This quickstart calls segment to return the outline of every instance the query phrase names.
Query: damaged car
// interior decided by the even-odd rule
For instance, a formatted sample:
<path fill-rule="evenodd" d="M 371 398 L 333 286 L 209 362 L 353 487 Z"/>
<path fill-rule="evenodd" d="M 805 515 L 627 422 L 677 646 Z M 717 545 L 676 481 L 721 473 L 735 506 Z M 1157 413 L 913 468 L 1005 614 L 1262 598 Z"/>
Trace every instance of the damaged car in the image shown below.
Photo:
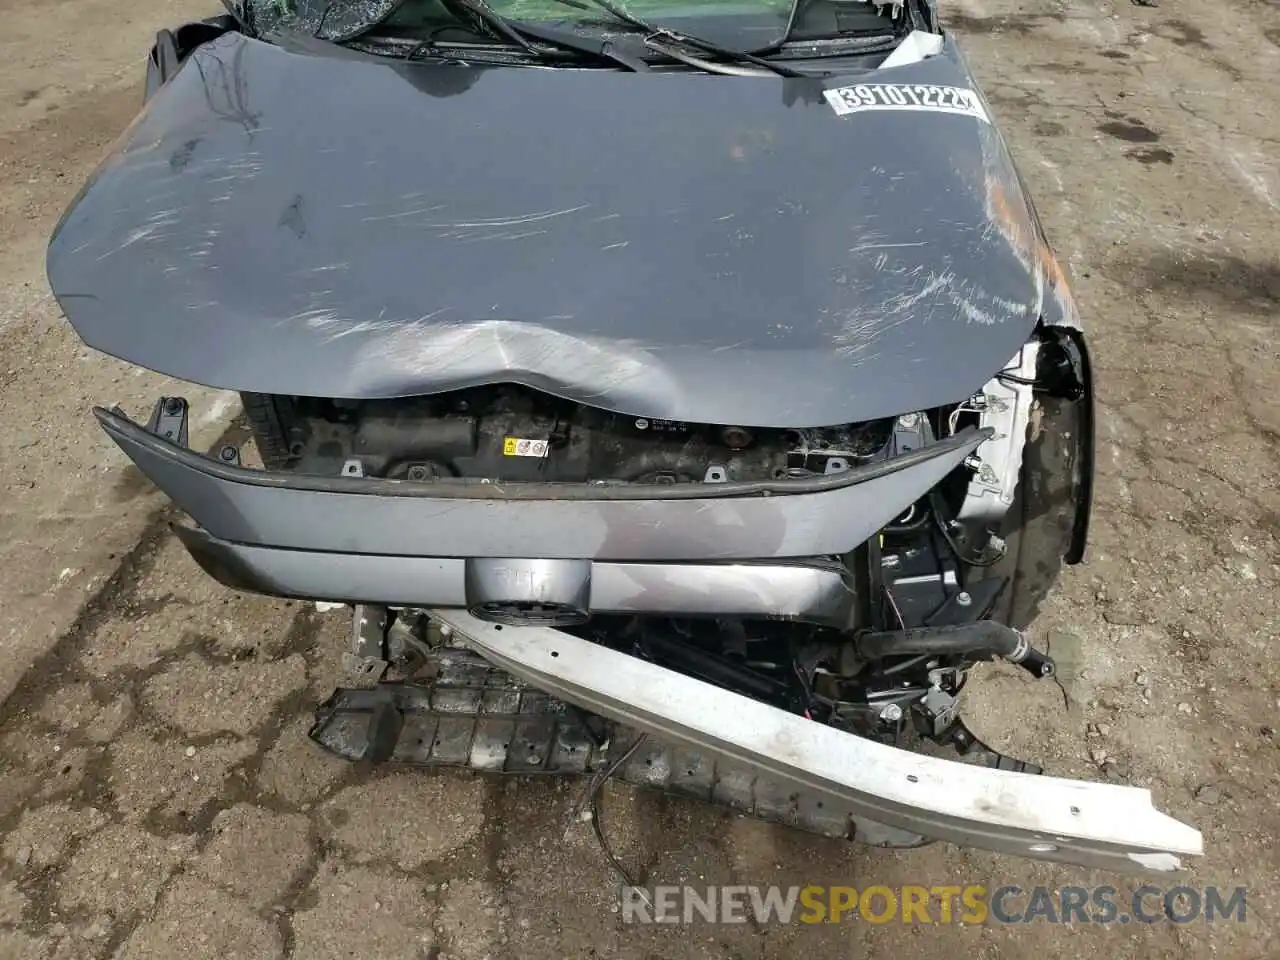
<path fill-rule="evenodd" d="M 1054 682 L 1055 662 L 1026 632 L 1062 567 L 1084 557 L 1091 497 L 1095 424 L 1089 352 L 1072 296 L 980 87 L 929 0 L 228 0 L 226 15 L 160 32 L 147 63 L 146 104 L 60 220 L 48 248 L 48 280 L 71 325 L 90 347 L 167 376 L 239 393 L 256 448 L 191 449 L 186 399 L 162 396 L 144 423 L 111 406 L 94 410 L 105 432 L 187 517 L 175 532 L 206 573 L 234 589 L 351 605 L 353 626 L 344 661 L 353 680 L 318 708 L 313 739 L 349 758 L 585 778 L 584 810 L 611 776 L 833 837 L 901 848 L 937 840 L 1116 870 L 1170 870 L 1202 850 L 1199 832 L 1157 811 L 1144 788 L 1060 779 L 985 745 L 960 718 L 968 671 L 988 659 L 1017 664 L 1030 682 Z"/>

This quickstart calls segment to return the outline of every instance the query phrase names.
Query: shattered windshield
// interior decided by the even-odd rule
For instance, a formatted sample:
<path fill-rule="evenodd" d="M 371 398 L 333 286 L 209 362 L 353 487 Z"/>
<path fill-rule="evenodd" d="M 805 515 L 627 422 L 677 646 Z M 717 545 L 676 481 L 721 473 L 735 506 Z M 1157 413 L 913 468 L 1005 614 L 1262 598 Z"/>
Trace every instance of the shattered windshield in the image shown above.
<path fill-rule="evenodd" d="M 434 39 L 461 32 L 477 33 L 474 20 L 450 0 L 245 0 L 250 20 L 264 34 L 280 30 L 296 31 L 338 42 L 376 32 L 419 33 Z M 628 16 L 657 27 L 708 38 L 744 49 L 765 49 L 784 41 L 792 24 L 794 0 L 613 0 L 612 5 Z M 606 29 L 631 29 L 603 5 L 586 0 L 488 0 L 486 6 L 506 21 L 528 23 L 563 24 L 580 30 L 598 25 Z M 876 16 L 877 8 L 861 0 L 798 0 L 806 18 L 826 7 L 822 20 L 835 28 L 820 31 L 825 34 L 846 32 L 837 21 L 850 15 L 883 29 L 885 21 Z"/>

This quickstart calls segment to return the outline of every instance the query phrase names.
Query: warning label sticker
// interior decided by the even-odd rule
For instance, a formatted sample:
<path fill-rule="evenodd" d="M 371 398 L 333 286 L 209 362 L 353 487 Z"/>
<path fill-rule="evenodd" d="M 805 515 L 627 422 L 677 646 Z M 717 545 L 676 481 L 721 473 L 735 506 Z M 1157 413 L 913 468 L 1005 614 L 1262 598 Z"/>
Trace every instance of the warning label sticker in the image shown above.
<path fill-rule="evenodd" d="M 503 456 L 511 456 L 543 458 L 547 455 L 549 447 L 549 441 L 514 437 L 505 437 L 503 444 Z"/>

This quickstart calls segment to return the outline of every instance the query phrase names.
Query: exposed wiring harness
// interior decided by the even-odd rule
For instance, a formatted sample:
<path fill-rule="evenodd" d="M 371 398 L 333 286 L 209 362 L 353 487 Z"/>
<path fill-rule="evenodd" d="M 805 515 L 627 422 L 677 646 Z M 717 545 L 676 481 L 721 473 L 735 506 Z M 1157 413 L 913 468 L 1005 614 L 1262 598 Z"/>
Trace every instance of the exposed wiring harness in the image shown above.
<path fill-rule="evenodd" d="M 957 429 L 959 416 L 964 412 L 968 412 L 980 415 L 983 410 L 971 405 L 970 401 L 965 401 L 957 406 L 951 413 L 948 419 L 948 435 L 954 436 Z"/>
<path fill-rule="evenodd" d="M 1023 377 L 1013 374 L 1005 372 L 1000 372 L 995 375 L 995 379 L 1019 385 L 1035 386 L 1039 385 L 1037 380 Z"/>
<path fill-rule="evenodd" d="M 635 753 L 646 740 L 648 736 L 642 732 L 621 754 L 594 774 L 582 796 L 571 811 L 571 822 L 581 822 L 585 813 L 589 814 L 595 836 L 602 851 L 619 877 L 630 887 L 638 887 L 638 882 L 615 854 L 605 834 L 601 816 L 600 797 L 604 785 Z"/>
<path fill-rule="evenodd" d="M 929 494 L 930 512 L 934 519 L 936 528 L 958 563 L 962 565 L 983 568 L 993 566 L 1004 558 L 1008 548 L 1002 546 L 997 549 L 993 556 L 983 557 L 965 557 L 949 530 L 941 508 L 940 497 L 936 489 Z"/>

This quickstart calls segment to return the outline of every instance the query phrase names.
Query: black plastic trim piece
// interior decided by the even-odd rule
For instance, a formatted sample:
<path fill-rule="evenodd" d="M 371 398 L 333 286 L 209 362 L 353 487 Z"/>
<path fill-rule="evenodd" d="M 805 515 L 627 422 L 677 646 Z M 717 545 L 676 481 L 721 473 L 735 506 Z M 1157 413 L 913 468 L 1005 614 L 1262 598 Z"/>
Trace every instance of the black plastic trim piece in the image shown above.
<path fill-rule="evenodd" d="M 447 480 L 423 483 L 377 478 L 311 476 L 231 466 L 174 445 L 146 431 L 117 411 L 95 406 L 93 412 L 108 434 L 222 481 L 253 486 L 284 487 L 298 491 L 439 499 L 524 500 L 647 500 L 720 499 L 733 497 L 802 495 L 841 489 L 899 472 L 960 449 L 973 447 L 993 434 L 991 429 L 968 428 L 933 444 L 836 474 L 794 480 L 648 485 L 637 484 L 491 483 L 474 480 Z"/>

